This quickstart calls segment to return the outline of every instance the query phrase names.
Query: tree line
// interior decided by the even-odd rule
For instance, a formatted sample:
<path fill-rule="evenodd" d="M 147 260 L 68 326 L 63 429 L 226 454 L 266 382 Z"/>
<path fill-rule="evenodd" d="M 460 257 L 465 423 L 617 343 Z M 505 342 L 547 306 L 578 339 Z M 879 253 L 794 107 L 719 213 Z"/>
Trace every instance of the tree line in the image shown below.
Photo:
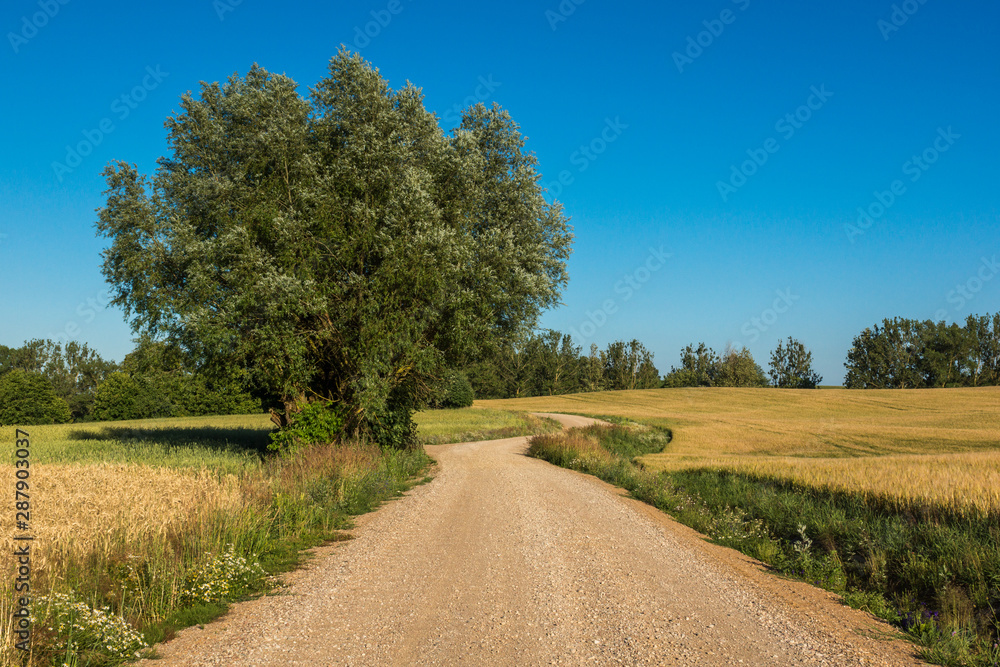
<path fill-rule="evenodd" d="M 120 364 L 106 360 L 84 343 L 32 339 L 16 349 L 0 345 L 0 424 L 57 423 L 259 412 L 275 402 L 266 388 L 254 387 L 250 373 L 229 372 L 227 382 L 219 382 L 220 375 L 204 373 L 181 346 L 144 337 Z M 681 387 L 744 387 L 817 388 L 823 379 L 812 367 L 812 353 L 799 341 L 789 336 L 771 352 L 766 373 L 747 349 L 726 348 L 720 355 L 703 342 L 682 348 L 678 365 L 661 377 L 652 353 L 640 340 L 616 341 L 601 350 L 593 343 L 585 354 L 569 335 L 553 330 L 541 330 L 502 341 L 474 363 L 445 370 L 429 388 L 423 407 L 442 408 L 470 406 L 474 398 L 512 398 L 597 391 Z M 1000 384 L 1000 314 L 970 315 L 964 325 L 899 318 L 886 319 L 855 337 L 847 356 L 844 387 L 889 389 L 992 386 Z"/>
<path fill-rule="evenodd" d="M 0 345 L 0 424 L 43 424 L 261 412 L 261 397 L 247 383 L 235 382 L 220 384 L 199 371 L 180 349 L 163 342 L 141 339 L 121 364 L 104 359 L 86 344 L 73 341 L 62 344 L 51 340 L 33 339 L 16 348 Z"/>
<path fill-rule="evenodd" d="M 1000 313 L 992 315 L 969 315 L 964 325 L 901 318 L 885 319 L 881 324 L 864 329 L 853 341 L 847 356 L 845 386 L 851 388 L 915 388 L 992 386 L 1000 384 Z"/>
<path fill-rule="evenodd" d="M 703 343 L 688 345 L 681 352 L 680 367 L 674 367 L 662 378 L 654 363 L 653 354 L 639 340 L 615 341 L 602 350 L 592 343 L 587 354 L 573 342 L 571 336 L 554 330 L 543 330 L 508 343 L 480 362 L 461 371 L 469 378 L 477 398 L 512 398 L 609 390 L 644 389 L 666 387 L 755 387 L 816 388 L 823 379 L 812 369 L 812 353 L 800 342 L 791 338 L 780 343 L 772 354 L 767 373 L 757 364 L 749 350 L 728 348 L 720 355 Z"/>

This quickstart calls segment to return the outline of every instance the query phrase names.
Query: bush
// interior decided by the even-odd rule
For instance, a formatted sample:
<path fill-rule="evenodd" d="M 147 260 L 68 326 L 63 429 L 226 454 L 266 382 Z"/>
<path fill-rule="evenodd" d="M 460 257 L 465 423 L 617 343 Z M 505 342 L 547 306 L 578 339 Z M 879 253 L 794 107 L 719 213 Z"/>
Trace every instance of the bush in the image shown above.
<path fill-rule="evenodd" d="M 288 454 L 313 444 L 326 444 L 338 440 L 343 431 L 345 421 L 341 412 L 334 404 L 320 401 L 309 404 L 293 416 L 290 426 L 271 435 L 272 442 L 268 449 Z"/>
<path fill-rule="evenodd" d="M 124 373 L 118 372 L 112 374 L 98 387 L 94 402 L 93 415 L 96 420 L 103 421 L 125 420 L 172 416 L 172 411 L 168 398 L 161 392 L 154 391 L 147 383 Z"/>
<path fill-rule="evenodd" d="M 61 423 L 68 423 L 71 419 L 71 411 L 66 401 L 56 395 L 50 382 L 42 375 L 21 370 L 13 370 L 0 377 L 0 424 L 13 425 L 31 425 Z"/>
<path fill-rule="evenodd" d="M 441 408 L 459 408 L 468 407 L 473 404 L 475 397 L 473 388 L 467 376 L 464 372 L 455 372 L 448 377 L 439 403 Z"/>
<path fill-rule="evenodd" d="M 134 375 L 118 372 L 110 375 L 98 388 L 92 414 L 95 419 L 103 421 L 226 414 L 248 414 L 260 411 L 260 402 L 241 390 L 218 389 L 212 388 L 201 378 L 195 375 L 160 372 L 147 375 Z"/>

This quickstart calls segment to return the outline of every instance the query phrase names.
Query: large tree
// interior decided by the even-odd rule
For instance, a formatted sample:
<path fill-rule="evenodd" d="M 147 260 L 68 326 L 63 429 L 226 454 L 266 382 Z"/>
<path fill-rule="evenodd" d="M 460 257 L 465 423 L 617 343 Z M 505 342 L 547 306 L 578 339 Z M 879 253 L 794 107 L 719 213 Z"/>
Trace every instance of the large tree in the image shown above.
<path fill-rule="evenodd" d="M 184 95 L 180 113 L 166 120 L 171 155 L 161 159 L 152 180 L 120 161 L 107 167 L 107 204 L 99 213 L 98 231 L 112 242 L 104 254 L 104 272 L 135 331 L 180 344 L 212 374 L 249 373 L 257 386 L 267 387 L 285 406 L 274 417 L 283 427 L 310 401 L 331 402 L 343 413 L 348 433 L 367 433 L 386 444 L 412 443 L 412 414 L 445 366 L 458 367 L 535 323 L 541 310 L 556 304 L 567 279 L 565 265 L 572 238 L 560 206 L 543 200 L 535 157 L 524 150 L 524 139 L 506 111 L 478 105 L 464 112 L 461 125 L 446 134 L 423 104 L 422 92 L 409 83 L 396 91 L 360 56 L 341 50 L 330 62 L 328 75 L 302 99 L 293 80 L 254 66 L 246 76 L 203 86 L 199 97 Z"/>

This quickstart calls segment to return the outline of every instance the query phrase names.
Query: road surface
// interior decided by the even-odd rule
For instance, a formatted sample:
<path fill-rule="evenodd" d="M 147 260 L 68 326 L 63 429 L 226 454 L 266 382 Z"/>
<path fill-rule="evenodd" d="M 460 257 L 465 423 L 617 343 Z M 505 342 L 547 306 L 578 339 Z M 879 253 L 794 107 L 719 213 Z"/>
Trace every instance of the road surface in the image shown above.
<path fill-rule="evenodd" d="M 677 665 L 919 665 L 909 644 L 888 638 L 891 628 L 840 604 L 832 594 L 765 573 L 759 564 L 726 548 L 706 543 L 699 535 L 598 480 L 524 456 L 527 438 L 427 447 L 439 464 L 433 481 L 359 519 L 353 540 L 323 547 L 305 569 L 286 575 L 283 594 L 234 605 L 229 615 L 201 629 L 192 627 L 158 648 L 162 659 L 146 663 L 163 667 L 175 665 Z M 567 427 L 587 423 L 585 418 L 558 416 Z"/>

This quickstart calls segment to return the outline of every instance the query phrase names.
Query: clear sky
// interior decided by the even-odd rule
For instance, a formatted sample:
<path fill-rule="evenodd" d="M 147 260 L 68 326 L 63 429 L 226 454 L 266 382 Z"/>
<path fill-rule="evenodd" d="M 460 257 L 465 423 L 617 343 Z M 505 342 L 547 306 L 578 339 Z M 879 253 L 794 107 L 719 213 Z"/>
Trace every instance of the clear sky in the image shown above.
<path fill-rule="evenodd" d="M 363 53 L 396 88 L 408 80 L 423 88 L 427 105 L 451 128 L 458 109 L 473 101 L 499 102 L 521 126 L 551 194 L 564 203 L 576 233 L 565 305 L 544 315 L 543 326 L 574 332 L 578 344 L 638 338 L 654 351 L 657 366 L 666 373 L 686 343 L 704 341 L 719 351 L 729 343 L 746 345 L 763 367 L 778 340 L 790 335 L 807 344 L 826 383 L 841 383 L 846 352 L 859 330 L 893 316 L 963 321 L 968 314 L 1000 311 L 1000 187 L 1000 33 L 1000 6 L 995 1 L 875 0 L 791 4 L 744 0 L 649 3 L 596 0 L 469 2 L 402 0 L 267 3 L 260 0 L 179 0 L 169 3 L 7 0 L 0 9 L 3 151 L 0 163 L 0 343 L 15 347 L 31 337 L 76 338 L 118 361 L 131 349 L 131 333 L 117 309 L 106 308 L 107 288 L 99 271 L 102 242 L 94 234 L 95 209 L 103 205 L 101 169 L 120 158 L 149 173 L 166 150 L 163 120 L 177 109 L 180 94 L 259 65 L 314 86 L 341 42 Z"/>

